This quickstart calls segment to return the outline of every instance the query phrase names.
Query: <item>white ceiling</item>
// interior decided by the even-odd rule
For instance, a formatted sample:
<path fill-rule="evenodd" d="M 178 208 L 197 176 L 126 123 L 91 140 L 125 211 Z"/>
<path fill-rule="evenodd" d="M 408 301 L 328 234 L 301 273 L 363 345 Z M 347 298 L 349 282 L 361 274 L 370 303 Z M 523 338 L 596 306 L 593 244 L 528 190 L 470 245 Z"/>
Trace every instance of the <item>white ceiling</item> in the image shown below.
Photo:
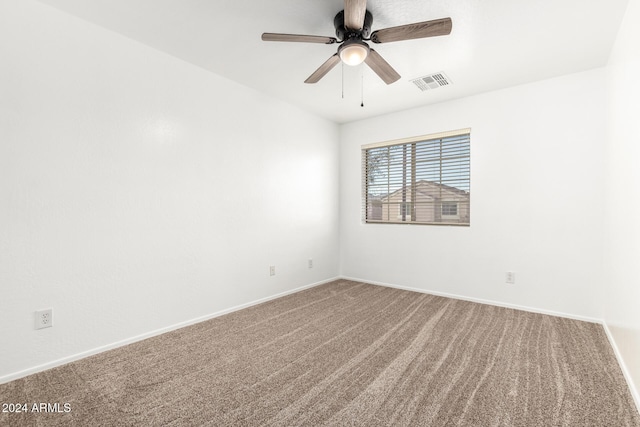
<path fill-rule="evenodd" d="M 405 109 L 603 66 L 605 66 L 628 0 L 403 0 L 369 0 L 368 8 L 373 14 L 372 30 L 446 17 L 452 17 L 453 29 L 449 36 L 374 45 L 376 50 L 403 76 L 397 83 L 387 86 L 366 66 L 351 67 L 338 65 L 316 85 L 302 83 L 310 74 L 336 51 L 337 45 L 270 42 L 260 41 L 262 32 L 274 32 L 334 36 L 333 18 L 343 7 L 343 0 L 61 0 L 39 0 L 48 4 L 245 85 L 275 96 L 338 123 L 342 123 Z M 454 83 L 450 86 L 422 93 L 409 80 L 435 72 L 444 72 Z M 364 95 L 364 107 L 359 106 Z"/>

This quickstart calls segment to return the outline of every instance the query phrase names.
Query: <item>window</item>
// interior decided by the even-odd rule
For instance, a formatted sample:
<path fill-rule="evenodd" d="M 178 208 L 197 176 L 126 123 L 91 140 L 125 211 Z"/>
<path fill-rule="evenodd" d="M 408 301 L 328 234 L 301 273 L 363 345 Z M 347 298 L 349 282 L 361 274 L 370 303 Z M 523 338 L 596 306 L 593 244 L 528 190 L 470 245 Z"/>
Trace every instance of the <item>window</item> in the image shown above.
<path fill-rule="evenodd" d="M 411 217 L 412 213 L 412 203 L 410 202 L 404 202 L 399 205 L 399 213 L 398 217 L 401 218 Z"/>
<path fill-rule="evenodd" d="M 441 210 L 443 218 L 445 216 L 457 216 L 458 214 L 458 206 L 456 202 L 450 203 L 452 202 L 444 202 L 443 201 Z"/>
<path fill-rule="evenodd" d="M 470 225 L 470 129 L 457 131 L 362 146 L 363 174 L 363 213 L 365 222 L 372 223 L 431 224 Z"/>

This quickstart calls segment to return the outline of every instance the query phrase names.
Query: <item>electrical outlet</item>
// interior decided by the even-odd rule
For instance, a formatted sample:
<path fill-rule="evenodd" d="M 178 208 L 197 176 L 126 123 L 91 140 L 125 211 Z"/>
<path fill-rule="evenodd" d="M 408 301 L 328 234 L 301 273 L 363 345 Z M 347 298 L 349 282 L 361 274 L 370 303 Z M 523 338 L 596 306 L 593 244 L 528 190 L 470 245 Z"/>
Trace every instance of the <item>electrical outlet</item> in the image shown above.
<path fill-rule="evenodd" d="M 41 329 L 51 327 L 53 326 L 53 309 L 49 309 L 41 310 L 35 312 L 35 329 Z"/>
<path fill-rule="evenodd" d="M 515 272 L 506 272 L 505 279 L 506 283 L 509 284 L 515 284 Z"/>
<path fill-rule="evenodd" d="M 270 276 L 275 276 L 276 272 L 275 274 L 275 266 L 270 266 Z"/>
<path fill-rule="evenodd" d="M 309 269 L 313 268 L 313 261 L 312 259 L 308 259 L 308 267 Z"/>

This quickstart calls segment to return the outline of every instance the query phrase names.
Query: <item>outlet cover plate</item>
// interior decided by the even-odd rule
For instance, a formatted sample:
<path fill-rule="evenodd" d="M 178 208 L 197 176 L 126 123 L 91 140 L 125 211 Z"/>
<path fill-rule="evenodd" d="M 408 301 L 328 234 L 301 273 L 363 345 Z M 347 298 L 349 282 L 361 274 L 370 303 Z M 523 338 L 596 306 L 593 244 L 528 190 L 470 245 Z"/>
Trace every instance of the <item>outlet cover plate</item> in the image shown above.
<path fill-rule="evenodd" d="M 505 282 L 508 284 L 515 284 L 515 272 L 510 271 L 505 273 Z"/>
<path fill-rule="evenodd" d="M 41 329 L 51 327 L 53 326 L 53 309 L 49 309 L 41 310 L 35 312 L 35 329 Z"/>

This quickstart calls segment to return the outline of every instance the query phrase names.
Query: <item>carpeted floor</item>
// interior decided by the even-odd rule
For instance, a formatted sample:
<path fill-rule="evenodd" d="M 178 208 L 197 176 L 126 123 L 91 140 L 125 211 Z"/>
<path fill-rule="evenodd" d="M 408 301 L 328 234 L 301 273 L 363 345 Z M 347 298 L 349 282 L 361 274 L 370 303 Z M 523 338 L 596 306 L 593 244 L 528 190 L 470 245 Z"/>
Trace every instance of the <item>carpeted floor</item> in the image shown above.
<path fill-rule="evenodd" d="M 0 403 L 39 403 L 60 403 L 55 413 L 0 413 L 0 426 L 39 425 L 107 425 L 316 426 L 640 426 L 640 417 L 601 325 L 348 281 L 336 281 L 88 358 L 18 380 L 0 386 Z"/>

